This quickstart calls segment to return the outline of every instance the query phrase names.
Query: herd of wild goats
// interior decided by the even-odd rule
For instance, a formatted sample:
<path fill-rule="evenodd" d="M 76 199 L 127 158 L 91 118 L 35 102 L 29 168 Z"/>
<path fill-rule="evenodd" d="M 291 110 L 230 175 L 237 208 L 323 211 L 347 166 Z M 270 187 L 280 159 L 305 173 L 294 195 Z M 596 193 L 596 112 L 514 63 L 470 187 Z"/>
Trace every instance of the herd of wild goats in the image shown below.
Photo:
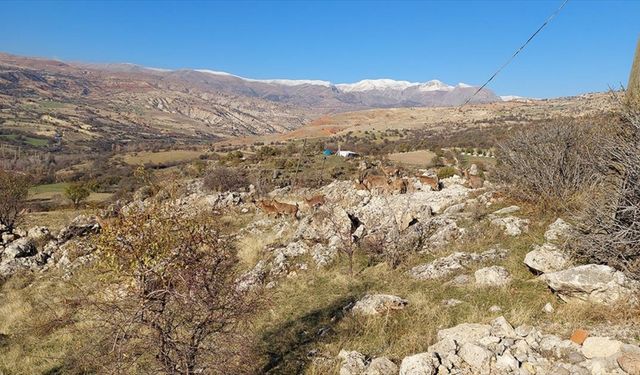
<path fill-rule="evenodd" d="M 406 177 L 401 175 L 399 168 L 379 166 L 382 175 L 366 175 L 360 179 L 355 179 L 353 187 L 357 190 L 364 190 L 378 194 L 402 194 L 415 191 L 415 186 L 414 182 L 419 181 L 422 186 L 429 186 L 432 191 L 439 191 L 442 186 L 441 182 L 436 174 L 424 175 L 417 175 L 413 177 Z M 263 199 L 256 202 L 257 206 L 268 215 L 274 215 L 275 217 L 289 215 L 297 219 L 299 208 L 298 203 L 293 204 L 280 202 L 275 199 Z M 466 186 L 473 189 L 481 188 L 484 183 L 484 178 L 475 174 L 470 173 L 468 169 L 461 172 L 466 180 Z M 322 193 L 309 198 L 303 197 L 306 204 L 310 208 L 315 209 L 326 203 L 326 198 Z"/>

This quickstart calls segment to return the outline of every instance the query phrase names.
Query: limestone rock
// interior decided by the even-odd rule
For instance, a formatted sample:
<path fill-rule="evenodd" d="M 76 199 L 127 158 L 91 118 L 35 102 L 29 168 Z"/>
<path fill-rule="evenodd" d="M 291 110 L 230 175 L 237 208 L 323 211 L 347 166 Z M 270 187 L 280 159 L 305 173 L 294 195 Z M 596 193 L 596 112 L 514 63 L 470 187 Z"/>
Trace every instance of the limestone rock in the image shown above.
<path fill-rule="evenodd" d="M 617 302 L 635 302 L 637 293 L 639 289 L 638 282 L 632 280 L 626 277 L 623 273 L 605 265 L 588 264 L 571 268 L 561 271 L 550 273 L 545 273 L 541 277 L 549 286 L 553 290 L 565 301 L 579 300 L 605 304 L 611 304 Z"/>
<path fill-rule="evenodd" d="M 367 295 L 355 303 L 352 310 L 356 314 L 368 316 L 373 315 L 377 315 L 395 310 L 404 309 L 408 303 L 408 301 L 397 296 L 384 294 L 374 294 L 370 295 Z"/>
<path fill-rule="evenodd" d="M 414 267 L 408 273 L 413 277 L 422 280 L 443 278 L 463 269 L 470 264 L 503 258 L 506 254 L 506 250 L 495 248 L 479 254 L 473 253 L 456 252 L 448 256 L 437 259 L 432 262 Z"/>
<path fill-rule="evenodd" d="M 621 350 L 623 343 L 619 341 L 610 339 L 605 337 L 587 337 L 582 346 L 582 352 L 586 358 L 590 359 L 600 357 L 608 357 L 613 355 L 617 353 Z"/>
<path fill-rule="evenodd" d="M 379 357 L 372 360 L 365 371 L 364 375 L 397 375 L 399 370 L 397 365 L 387 358 L 385 357 Z"/>
<path fill-rule="evenodd" d="M 537 273 L 557 272 L 565 269 L 569 266 L 570 262 L 567 256 L 555 248 L 555 246 L 549 246 L 549 243 L 542 246 L 536 246 L 535 249 L 525 255 L 524 262 L 530 269 Z"/>
<path fill-rule="evenodd" d="M 502 316 L 500 316 L 492 321 L 491 324 L 490 334 L 497 337 L 504 338 L 516 338 L 517 334 L 511 324 Z"/>
<path fill-rule="evenodd" d="M 484 369 L 488 369 L 492 355 L 490 351 L 483 347 L 469 342 L 465 342 L 467 343 L 462 344 L 458 354 L 475 372 L 479 372 Z"/>
<path fill-rule="evenodd" d="M 342 364 L 339 371 L 339 375 L 362 375 L 366 369 L 366 357 L 362 354 L 356 351 L 351 351 L 341 350 L 338 356 L 342 361 Z"/>
<path fill-rule="evenodd" d="M 497 266 L 492 266 L 479 269 L 475 273 L 475 281 L 476 285 L 486 287 L 500 287 L 505 286 L 509 284 L 511 280 L 511 276 L 507 270 L 503 267 Z"/>
<path fill-rule="evenodd" d="M 35 254 L 37 250 L 34 243 L 32 239 L 27 237 L 23 237 L 10 243 L 11 244 L 7 245 L 2 253 L 2 257 L 3 261 L 11 260 L 17 258 L 27 257 L 31 256 Z"/>
<path fill-rule="evenodd" d="M 490 335 L 491 326 L 490 325 L 474 323 L 464 323 L 456 326 L 438 331 L 437 336 L 438 340 L 441 341 L 447 339 L 452 339 L 459 343 L 472 342 L 476 342 L 482 338 Z"/>
<path fill-rule="evenodd" d="M 436 374 L 436 370 L 439 363 L 437 356 L 433 353 L 425 352 L 427 353 L 421 353 L 405 357 L 401 362 L 399 374 L 402 375 L 432 375 Z"/>
<path fill-rule="evenodd" d="M 556 243 L 567 238 L 571 234 L 572 226 L 560 218 L 559 217 L 556 221 L 549 225 L 547 230 L 544 235 L 546 241 L 553 243 Z"/>
<path fill-rule="evenodd" d="M 493 217 L 489 216 L 492 224 L 499 227 L 503 229 L 505 233 L 510 236 L 518 236 L 524 233 L 528 232 L 528 228 L 529 220 L 520 218 L 514 216 L 498 217 Z"/>

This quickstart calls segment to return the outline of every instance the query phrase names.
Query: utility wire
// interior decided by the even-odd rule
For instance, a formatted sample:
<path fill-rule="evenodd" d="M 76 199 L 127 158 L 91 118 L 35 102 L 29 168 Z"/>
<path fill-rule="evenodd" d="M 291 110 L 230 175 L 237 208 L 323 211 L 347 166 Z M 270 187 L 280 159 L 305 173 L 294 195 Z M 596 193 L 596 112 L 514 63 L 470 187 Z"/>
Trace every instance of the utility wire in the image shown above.
<path fill-rule="evenodd" d="M 512 62 L 515 58 L 542 30 L 545 27 L 555 18 L 568 2 L 570 0 L 564 0 L 560 7 L 553 12 L 544 22 L 526 41 L 520 48 L 516 50 L 514 54 L 488 79 L 483 85 L 460 106 L 461 107 L 467 104 L 485 87 L 505 68 Z"/>

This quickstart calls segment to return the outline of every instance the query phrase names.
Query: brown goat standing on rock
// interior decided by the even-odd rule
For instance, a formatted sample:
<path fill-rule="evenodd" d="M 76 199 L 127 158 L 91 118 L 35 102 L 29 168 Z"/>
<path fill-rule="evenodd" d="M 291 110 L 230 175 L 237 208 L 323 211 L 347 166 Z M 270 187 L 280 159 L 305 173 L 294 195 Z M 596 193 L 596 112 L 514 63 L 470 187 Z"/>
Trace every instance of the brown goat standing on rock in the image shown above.
<path fill-rule="evenodd" d="M 316 208 L 326 203 L 326 200 L 325 195 L 321 194 L 317 195 L 310 198 L 304 198 L 305 201 L 308 206 L 312 208 Z"/>

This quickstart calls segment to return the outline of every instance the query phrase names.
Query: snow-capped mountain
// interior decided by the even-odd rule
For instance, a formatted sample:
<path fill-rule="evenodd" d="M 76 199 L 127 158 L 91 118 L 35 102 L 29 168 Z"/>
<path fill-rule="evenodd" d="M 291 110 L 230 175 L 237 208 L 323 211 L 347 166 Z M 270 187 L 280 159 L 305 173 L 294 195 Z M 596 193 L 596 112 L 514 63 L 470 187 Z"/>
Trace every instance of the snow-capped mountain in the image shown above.
<path fill-rule="evenodd" d="M 226 86 L 220 86 L 221 90 L 234 88 L 237 93 L 250 93 L 270 100 L 298 105 L 305 105 L 326 107 L 340 109 L 346 107 L 356 109 L 362 108 L 424 106 L 449 106 L 461 104 L 476 91 L 477 87 L 463 83 L 453 86 L 437 80 L 432 80 L 425 82 L 413 82 L 401 80 L 385 79 L 367 79 L 352 83 L 340 83 L 336 84 L 322 80 L 260 79 L 253 79 L 239 76 L 228 73 L 208 70 L 195 70 L 208 76 L 198 77 L 209 84 L 220 84 L 223 80 Z M 488 89 L 484 89 L 472 99 L 472 103 L 499 101 L 501 100 Z M 176 71 L 177 74 L 185 75 L 187 71 Z"/>
<path fill-rule="evenodd" d="M 353 83 L 334 83 L 323 80 L 291 79 L 253 79 L 222 71 L 203 69 L 190 69 L 172 70 L 143 67 L 131 64 L 109 64 L 105 65 L 93 64 L 90 66 L 109 70 L 143 72 L 156 76 L 168 84 L 173 81 L 187 82 L 194 87 L 207 91 L 215 91 L 234 95 L 263 98 L 270 101 L 315 109 L 323 111 L 339 111 L 372 108 L 397 107 L 450 106 L 460 105 L 476 92 L 477 87 L 463 83 L 451 85 L 438 80 L 432 80 L 424 82 L 414 82 L 390 79 L 366 79 Z M 501 101 L 501 99 L 488 89 L 484 89 L 473 98 L 472 103 L 479 103 Z"/>

